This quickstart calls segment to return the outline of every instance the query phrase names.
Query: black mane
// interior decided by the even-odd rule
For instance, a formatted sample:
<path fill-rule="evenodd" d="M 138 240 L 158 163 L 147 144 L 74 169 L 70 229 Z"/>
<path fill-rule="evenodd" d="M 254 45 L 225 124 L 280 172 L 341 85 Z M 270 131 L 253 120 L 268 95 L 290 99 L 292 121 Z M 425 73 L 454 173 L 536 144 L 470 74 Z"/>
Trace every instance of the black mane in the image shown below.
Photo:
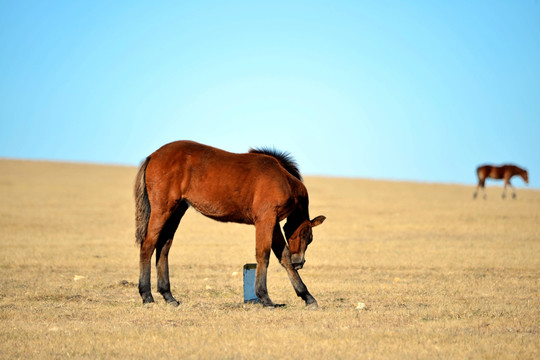
<path fill-rule="evenodd" d="M 282 166 L 293 176 L 302 182 L 303 180 L 299 170 L 298 165 L 289 152 L 281 151 L 274 148 L 264 147 L 259 148 L 251 148 L 248 153 L 252 153 L 268 155 L 277 159 Z"/>

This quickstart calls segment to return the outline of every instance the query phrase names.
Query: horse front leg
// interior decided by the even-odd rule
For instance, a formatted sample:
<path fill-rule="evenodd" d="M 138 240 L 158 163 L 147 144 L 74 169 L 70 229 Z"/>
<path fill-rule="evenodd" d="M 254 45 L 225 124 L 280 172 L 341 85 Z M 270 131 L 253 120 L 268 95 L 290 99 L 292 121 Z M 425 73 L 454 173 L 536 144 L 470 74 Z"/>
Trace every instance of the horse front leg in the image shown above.
<path fill-rule="evenodd" d="M 503 190 L 502 197 L 504 200 L 506 196 L 507 186 L 509 182 L 509 181 L 506 177 L 504 180 L 504 185 Z"/>
<path fill-rule="evenodd" d="M 305 301 L 306 307 L 313 309 L 317 309 L 318 305 L 316 300 L 309 292 L 298 273 L 294 268 L 292 264 L 289 249 L 286 243 L 278 223 L 274 227 L 272 246 L 272 250 L 281 264 L 286 270 L 292 285 L 297 295 Z"/>
<path fill-rule="evenodd" d="M 512 198 L 515 199 L 516 197 L 515 189 L 511 183 L 512 182 L 508 181 L 508 186 L 509 184 L 512 194 Z"/>
<path fill-rule="evenodd" d="M 255 284 L 255 292 L 264 307 L 275 307 L 275 305 L 268 296 L 267 285 L 267 270 L 269 262 L 269 257 L 271 249 L 272 239 L 272 232 L 273 226 L 275 219 L 272 222 L 262 221 L 255 225 L 256 227 L 256 254 L 257 266 Z"/>

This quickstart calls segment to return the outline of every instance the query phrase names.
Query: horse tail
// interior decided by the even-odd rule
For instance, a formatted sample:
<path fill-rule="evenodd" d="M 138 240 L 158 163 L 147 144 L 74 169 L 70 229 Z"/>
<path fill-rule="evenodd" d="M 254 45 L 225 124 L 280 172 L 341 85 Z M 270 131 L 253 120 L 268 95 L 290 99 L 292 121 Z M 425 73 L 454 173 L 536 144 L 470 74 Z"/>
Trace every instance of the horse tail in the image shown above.
<path fill-rule="evenodd" d="M 136 243 L 141 246 L 146 236 L 151 209 L 146 186 L 146 169 L 151 157 L 147 157 L 139 168 L 136 178 L 134 189 L 134 193 L 136 206 L 135 214 L 136 232 L 135 234 L 136 238 Z"/>

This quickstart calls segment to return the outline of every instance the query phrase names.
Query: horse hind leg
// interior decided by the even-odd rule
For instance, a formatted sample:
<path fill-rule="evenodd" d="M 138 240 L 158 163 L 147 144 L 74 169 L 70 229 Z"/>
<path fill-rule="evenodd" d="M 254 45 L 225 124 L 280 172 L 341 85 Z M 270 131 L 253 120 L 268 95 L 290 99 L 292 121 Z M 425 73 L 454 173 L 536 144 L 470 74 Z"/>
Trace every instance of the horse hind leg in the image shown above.
<path fill-rule="evenodd" d="M 476 199 L 478 192 L 478 191 L 480 187 L 480 185 L 477 185 L 477 186 L 473 194 L 473 199 Z"/>
<path fill-rule="evenodd" d="M 274 230 L 272 245 L 272 249 L 281 264 L 286 270 L 292 285 L 297 295 L 305 301 L 306 307 L 313 309 L 317 309 L 318 305 L 316 300 L 309 292 L 299 275 L 292 265 L 290 257 L 290 253 L 278 223 L 275 227 Z"/>
<path fill-rule="evenodd" d="M 181 219 L 188 208 L 188 204 L 183 200 L 178 206 L 166 222 L 161 231 L 156 247 L 156 259 L 157 281 L 157 286 L 158 292 L 162 295 L 166 302 L 174 306 L 178 306 L 179 302 L 173 297 L 170 288 L 168 257 L 169 251 L 173 241 L 174 236 Z"/>
<path fill-rule="evenodd" d="M 167 247 L 166 244 L 170 233 L 174 234 L 173 226 L 174 224 L 174 217 L 170 220 L 174 213 L 173 209 L 167 210 L 162 210 L 157 206 L 153 206 L 148 223 L 147 232 L 144 240 L 141 245 L 140 252 L 140 263 L 139 292 L 142 298 L 144 304 L 153 303 L 154 301 L 151 291 L 151 258 L 155 249 L 159 245 L 158 255 L 156 255 L 156 259 L 162 254 L 164 247 L 168 253 L 172 239 Z M 158 266 L 158 283 L 159 281 L 159 268 Z M 166 255 L 163 261 L 166 261 L 167 257 Z"/>
<path fill-rule="evenodd" d="M 144 304 L 155 303 L 151 292 L 151 258 L 154 251 L 159 233 L 155 233 L 156 226 L 154 225 L 157 221 L 156 216 L 151 214 L 150 216 L 149 225 L 145 238 L 140 247 L 140 258 L 139 265 L 140 269 L 139 284 L 139 292 Z"/>
<path fill-rule="evenodd" d="M 479 189 L 482 189 L 483 199 L 486 199 L 485 188 L 485 177 L 483 180 L 480 176 L 479 179 L 478 184 L 477 186 L 474 193 L 473 194 L 473 199 L 476 199 Z"/>
<path fill-rule="evenodd" d="M 473 199 L 476 199 L 478 194 L 479 189 L 483 190 L 482 191 L 484 201 L 486 198 L 485 188 L 484 183 L 479 183 L 481 184 L 478 184 L 476 189 L 473 194 Z"/>

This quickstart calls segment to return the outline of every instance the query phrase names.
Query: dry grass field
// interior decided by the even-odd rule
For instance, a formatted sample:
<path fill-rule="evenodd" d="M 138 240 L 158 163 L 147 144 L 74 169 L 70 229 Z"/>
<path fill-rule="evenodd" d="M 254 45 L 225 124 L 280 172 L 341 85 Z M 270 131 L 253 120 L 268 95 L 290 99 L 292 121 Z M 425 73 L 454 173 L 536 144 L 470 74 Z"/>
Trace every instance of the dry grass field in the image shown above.
<path fill-rule="evenodd" d="M 289 306 L 269 311 L 242 301 L 242 265 L 254 261 L 254 228 L 246 225 L 216 223 L 190 209 L 180 225 L 170 255 L 172 292 L 182 304 L 177 308 L 166 305 L 157 292 L 155 305 L 143 308 L 138 292 L 138 250 L 134 241 L 134 209 L 132 189 L 136 168 L 124 167 L 0 160 L 0 358 L 48 358 L 291 359 L 422 358 L 467 359 L 540 359 L 540 191 L 517 188 L 518 199 L 500 199 L 501 184 L 488 183 L 487 200 L 472 200 L 473 187 L 451 185 L 308 177 L 305 182 L 310 193 L 312 217 L 323 213 L 327 222 L 316 228 L 301 276 L 321 307 L 309 312 L 295 294 L 285 272 L 273 257 L 270 262 L 268 288 L 272 300 Z M 156 282 L 154 270 L 152 281 L 154 291 Z M 367 306 L 357 309 L 360 302 Z"/>

